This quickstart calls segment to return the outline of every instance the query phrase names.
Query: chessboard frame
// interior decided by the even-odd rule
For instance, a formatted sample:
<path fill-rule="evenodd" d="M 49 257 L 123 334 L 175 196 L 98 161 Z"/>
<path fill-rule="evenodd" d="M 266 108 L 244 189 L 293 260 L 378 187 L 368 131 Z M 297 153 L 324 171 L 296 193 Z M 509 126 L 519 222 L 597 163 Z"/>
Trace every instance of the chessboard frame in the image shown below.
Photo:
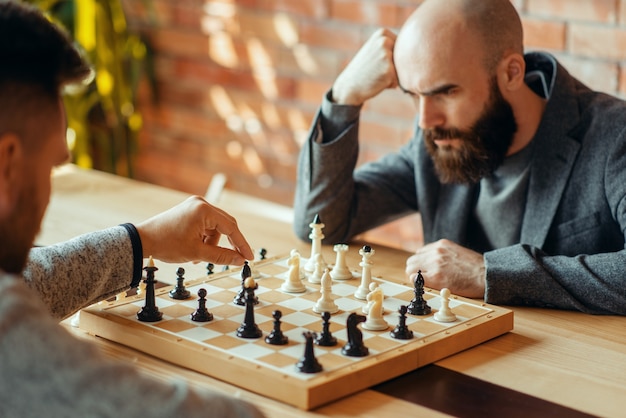
<path fill-rule="evenodd" d="M 130 296 L 126 299 L 96 304 L 81 311 L 79 326 L 91 334 L 114 341 L 162 359 L 270 398 L 292 405 L 304 410 L 309 410 L 363 390 L 487 341 L 513 330 L 513 312 L 508 309 L 456 296 L 453 298 L 475 305 L 488 308 L 485 314 L 423 338 L 415 338 L 410 342 L 387 351 L 367 356 L 338 370 L 325 371 L 307 380 L 301 380 L 253 362 L 241 361 L 241 357 L 195 344 L 174 334 L 151 327 L 145 323 L 130 320 L 107 311 L 111 307 L 143 299 L 143 296 Z M 232 274 L 240 269 L 234 269 L 184 282 L 189 286 L 210 282 Z M 255 267 L 274 262 L 285 255 L 256 262 Z M 156 289 L 157 296 L 170 291 L 175 286 L 171 285 Z M 424 289 L 432 294 L 439 293 L 430 289 Z M 378 277 L 373 277 L 379 281 L 387 281 Z"/>

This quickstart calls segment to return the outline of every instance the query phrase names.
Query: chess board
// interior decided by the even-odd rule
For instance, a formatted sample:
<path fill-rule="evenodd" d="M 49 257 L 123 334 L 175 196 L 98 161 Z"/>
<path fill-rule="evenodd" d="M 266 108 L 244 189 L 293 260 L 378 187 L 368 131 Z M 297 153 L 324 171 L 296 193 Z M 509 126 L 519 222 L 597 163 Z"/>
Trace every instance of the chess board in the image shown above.
<path fill-rule="evenodd" d="M 406 323 L 415 334 L 412 340 L 391 339 L 390 332 L 398 323 L 400 305 L 408 305 L 414 295 L 413 288 L 399 283 L 400 278 L 390 282 L 373 274 L 372 278 L 384 290 L 384 318 L 391 327 L 383 331 L 361 330 L 370 355 L 363 357 L 347 357 L 340 352 L 347 341 L 346 319 L 350 312 L 361 313 L 365 302 L 352 296 L 360 283 L 359 273 L 354 270 L 354 279 L 333 283 L 332 292 L 340 311 L 331 317 L 330 330 L 339 343 L 332 347 L 314 346 L 315 356 L 324 369 L 320 373 L 300 373 L 295 365 L 303 355 L 305 344 L 304 331 L 322 332 L 322 321 L 312 308 L 320 297 L 320 285 L 304 282 L 307 288 L 306 293 L 290 294 L 279 290 L 288 272 L 288 256 L 272 258 L 254 263 L 253 272 L 258 288 L 255 293 L 260 302 L 255 307 L 255 321 L 263 332 L 263 337 L 256 339 L 237 338 L 236 331 L 244 319 L 245 307 L 234 304 L 233 299 L 241 288 L 241 269 L 233 269 L 184 282 L 192 297 L 180 302 L 169 297 L 170 286 L 156 289 L 156 303 L 163 316 L 162 321 L 150 323 L 138 321 L 136 313 L 146 304 L 141 294 L 116 301 L 100 303 L 81 311 L 80 327 L 91 333 L 271 398 L 308 410 L 362 390 L 496 337 L 513 329 L 513 311 L 452 295 L 449 306 L 457 316 L 456 322 L 442 323 L 434 320 L 433 315 L 441 306 L 439 292 L 425 288 L 424 298 L 432 308 L 432 314 L 425 316 L 407 315 Z M 264 339 L 274 327 L 273 310 L 282 311 L 282 331 L 289 339 L 288 345 L 268 345 Z M 207 291 L 206 307 L 215 316 L 212 321 L 202 323 L 191 321 L 190 316 L 198 307 L 197 292 L 201 287 Z"/>

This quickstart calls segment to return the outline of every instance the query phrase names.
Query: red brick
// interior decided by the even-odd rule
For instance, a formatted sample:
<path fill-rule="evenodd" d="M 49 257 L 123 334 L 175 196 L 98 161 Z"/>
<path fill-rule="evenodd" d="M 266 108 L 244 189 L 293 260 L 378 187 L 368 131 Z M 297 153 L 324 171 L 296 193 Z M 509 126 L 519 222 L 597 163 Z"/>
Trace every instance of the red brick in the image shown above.
<path fill-rule="evenodd" d="M 296 98 L 301 101 L 307 103 L 314 105 L 319 105 L 327 91 L 331 88 L 333 82 L 323 81 L 318 81 L 311 79 L 301 79 L 297 81 L 297 87 Z"/>
<path fill-rule="evenodd" d="M 569 43 L 569 49 L 572 54 L 590 57 L 606 59 L 621 60 L 626 59 L 626 28 L 621 28 L 601 26 L 588 24 L 571 24 L 568 31 Z"/>
<path fill-rule="evenodd" d="M 618 66 L 614 63 L 610 63 L 588 59 L 568 56 L 557 57 L 561 63 L 570 73 L 593 89 L 611 94 L 615 94 L 618 88 Z"/>
<path fill-rule="evenodd" d="M 362 46 L 361 31 L 358 25 L 347 25 L 344 23 L 340 23 L 333 21 L 315 21 L 305 21 L 300 24 L 300 41 L 306 45 L 324 47 L 333 50 L 338 50 L 347 51 L 354 53 Z"/>
<path fill-rule="evenodd" d="M 524 32 L 524 45 L 528 48 L 534 48 L 554 50 L 565 50 L 565 40 L 566 28 L 565 23 L 560 22 L 556 22 L 540 19 L 525 18 L 522 20 Z"/>
<path fill-rule="evenodd" d="M 387 27 L 393 27 L 397 25 L 399 12 L 398 6 L 394 3 L 390 3 L 372 0 L 332 0 L 331 5 L 331 17 L 334 19 L 356 22 L 364 24 Z"/>
<path fill-rule="evenodd" d="M 557 0 L 527 0 L 526 9 L 529 14 L 570 21 L 575 20 L 612 23 L 617 21 L 617 2 L 614 0 Z"/>
<path fill-rule="evenodd" d="M 626 98 L 626 66 L 622 65 L 620 65 L 618 79 L 618 87 L 617 92 L 622 98 Z"/>
<path fill-rule="evenodd" d="M 259 0 L 258 3 L 261 8 L 275 12 L 285 12 L 318 19 L 323 19 L 328 17 L 329 13 L 329 4 L 330 0 Z"/>

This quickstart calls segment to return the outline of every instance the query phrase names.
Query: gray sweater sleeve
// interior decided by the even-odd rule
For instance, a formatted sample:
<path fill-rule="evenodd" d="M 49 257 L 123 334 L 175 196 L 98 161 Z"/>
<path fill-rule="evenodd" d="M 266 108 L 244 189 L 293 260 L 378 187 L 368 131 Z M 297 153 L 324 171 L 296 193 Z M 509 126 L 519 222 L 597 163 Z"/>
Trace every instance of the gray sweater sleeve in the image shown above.
<path fill-rule="evenodd" d="M 53 319 L 41 305 L 39 296 L 25 285 L 22 279 L 0 272 L 0 416 L 8 418 L 45 416 L 62 417 L 260 417 L 261 413 L 242 400 L 190 387 L 188 383 L 174 377 L 168 380 L 161 380 L 143 374 L 132 365 L 103 356 L 97 348 L 88 342 L 76 339 Z M 118 288 L 129 279 L 120 280 L 113 278 L 110 286 L 104 286 L 102 290 Z"/>
<path fill-rule="evenodd" d="M 68 241 L 50 246 L 32 248 L 24 274 L 25 282 L 39 294 L 40 300 L 56 318 L 64 318 L 84 307 L 128 289 L 133 278 L 134 256 L 128 232 L 122 227 L 118 226 L 80 236 Z"/>

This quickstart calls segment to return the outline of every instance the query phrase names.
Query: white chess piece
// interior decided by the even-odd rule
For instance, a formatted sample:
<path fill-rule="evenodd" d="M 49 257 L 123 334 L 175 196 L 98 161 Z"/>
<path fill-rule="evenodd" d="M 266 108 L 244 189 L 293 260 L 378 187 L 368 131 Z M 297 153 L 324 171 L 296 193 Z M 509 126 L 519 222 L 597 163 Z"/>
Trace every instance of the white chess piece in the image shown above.
<path fill-rule="evenodd" d="M 309 283 L 319 284 L 326 269 L 326 264 L 323 259 L 321 254 L 317 253 L 315 257 L 315 268 L 313 273 L 309 274 L 308 279 Z"/>
<path fill-rule="evenodd" d="M 370 260 L 371 256 L 376 252 L 367 245 L 358 251 L 362 257 L 362 261 L 358 264 L 362 267 L 361 282 L 354 295 L 358 299 L 365 300 L 369 291 L 369 286 L 371 282 L 371 268 L 372 264 Z"/>
<path fill-rule="evenodd" d="M 290 257 L 288 260 L 289 269 L 286 281 L 281 285 L 281 290 L 288 293 L 302 293 L 306 291 L 306 288 L 302 282 L 300 267 L 300 254 L 296 250 L 292 250 Z"/>
<path fill-rule="evenodd" d="M 115 296 L 116 301 L 121 301 L 126 299 L 127 297 L 127 292 L 125 291 L 123 291 L 119 293 Z"/>
<path fill-rule="evenodd" d="M 374 286 L 372 291 L 367 296 L 368 303 L 370 303 L 366 321 L 363 323 L 362 328 L 370 330 L 383 330 L 387 329 L 389 325 L 383 318 L 384 310 L 383 304 L 384 296 L 382 289 L 378 286 Z"/>
<path fill-rule="evenodd" d="M 366 299 L 367 303 L 363 305 L 362 310 L 363 314 L 367 315 L 373 302 L 370 296 L 373 291 L 378 287 L 378 283 L 373 281 L 372 281 L 369 286 L 370 291 L 366 297 Z"/>
<path fill-rule="evenodd" d="M 345 255 L 349 248 L 347 244 L 337 244 L 332 248 L 336 253 L 336 259 L 335 264 L 333 268 L 330 273 L 333 280 L 347 280 L 353 278 L 352 274 L 346 263 Z"/>
<path fill-rule="evenodd" d="M 329 273 L 328 269 L 326 269 L 323 274 L 321 280 L 321 296 L 318 300 L 315 306 L 313 307 L 313 311 L 318 313 L 327 312 L 332 314 L 338 312 L 339 308 L 335 303 L 332 296 L 332 278 Z"/>
<path fill-rule="evenodd" d="M 450 292 L 448 288 L 442 288 L 440 292 L 441 300 L 441 309 L 434 314 L 434 319 L 440 322 L 453 322 L 457 320 L 457 318 L 450 308 L 449 304 Z"/>
<path fill-rule="evenodd" d="M 311 251 L 311 256 L 304 265 L 304 269 L 306 273 L 312 273 L 315 271 L 317 259 L 316 255 L 321 254 L 321 244 L 322 240 L 325 236 L 323 235 L 322 230 L 325 225 L 321 222 L 320 217 L 316 215 L 314 221 L 308 225 L 311 229 L 311 233 L 308 235 L 312 242 Z M 324 261 L 324 268 L 326 267 L 326 263 Z"/>

